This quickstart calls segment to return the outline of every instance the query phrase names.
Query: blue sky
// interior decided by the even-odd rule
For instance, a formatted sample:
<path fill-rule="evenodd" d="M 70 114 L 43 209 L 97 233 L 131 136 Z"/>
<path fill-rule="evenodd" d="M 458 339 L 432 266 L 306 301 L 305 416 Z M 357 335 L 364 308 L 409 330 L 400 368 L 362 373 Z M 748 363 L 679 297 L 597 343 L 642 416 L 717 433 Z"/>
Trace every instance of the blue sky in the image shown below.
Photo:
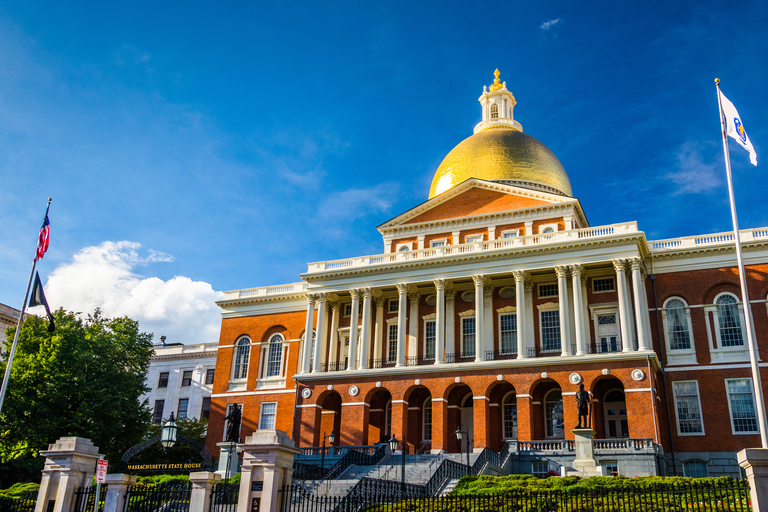
<path fill-rule="evenodd" d="M 758 167 L 750 166 L 747 153 L 731 144 L 741 227 L 768 226 L 764 197 L 768 136 L 768 9 L 764 2 L 566 2 L 542 1 L 471 4 L 467 2 L 338 2 L 135 2 L 117 7 L 114 3 L 0 2 L 0 217 L 3 226 L 0 250 L 0 302 L 19 308 L 46 199 L 51 195 L 51 248 L 39 267 L 52 305 L 85 312 L 100 304 L 108 314 L 128 314 L 140 319 L 142 328 L 184 343 L 217 340 L 218 311 L 212 303 L 222 290 L 296 281 L 308 262 L 381 252 L 381 239 L 374 227 L 426 199 L 432 175 L 447 152 L 468 135 L 481 116 L 477 99 L 497 67 L 518 101 L 514 118 L 558 155 L 593 226 L 636 219 L 651 239 L 730 230 L 714 77 L 721 77 L 723 90 L 737 107 L 758 154 Z"/>

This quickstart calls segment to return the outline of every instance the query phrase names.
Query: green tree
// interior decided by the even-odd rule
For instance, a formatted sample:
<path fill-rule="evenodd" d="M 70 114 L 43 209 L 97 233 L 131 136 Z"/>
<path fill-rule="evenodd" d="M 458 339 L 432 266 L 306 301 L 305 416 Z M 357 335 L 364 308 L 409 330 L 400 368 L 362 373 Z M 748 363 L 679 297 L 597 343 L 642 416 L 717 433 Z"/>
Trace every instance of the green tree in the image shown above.
<path fill-rule="evenodd" d="M 145 385 L 146 374 L 153 351 L 151 334 L 139 332 L 139 323 L 126 317 L 111 319 L 104 318 L 98 309 L 85 319 L 61 309 L 55 312 L 56 332 L 47 333 L 48 321 L 31 315 L 23 323 L 0 421 L 0 481 L 4 486 L 17 481 L 38 481 L 44 460 L 38 454 L 61 436 L 78 436 L 90 439 L 111 462 L 117 463 L 124 450 L 142 440 L 150 424 L 151 414 L 146 405 L 139 402 L 140 396 L 149 390 Z M 11 328 L 0 361 L 0 372 L 4 372 L 15 328 Z"/>

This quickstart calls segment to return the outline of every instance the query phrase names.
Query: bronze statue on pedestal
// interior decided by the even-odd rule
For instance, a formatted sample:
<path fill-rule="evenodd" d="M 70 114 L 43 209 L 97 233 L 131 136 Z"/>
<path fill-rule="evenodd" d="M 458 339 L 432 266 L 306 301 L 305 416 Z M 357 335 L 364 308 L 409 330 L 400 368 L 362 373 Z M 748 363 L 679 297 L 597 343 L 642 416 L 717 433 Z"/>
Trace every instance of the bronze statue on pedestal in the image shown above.
<path fill-rule="evenodd" d="M 591 428 L 592 401 L 589 392 L 585 391 L 583 382 L 579 387 L 579 391 L 576 393 L 575 398 L 577 402 L 578 416 L 578 424 L 576 428 Z M 582 417 L 584 420 L 584 427 L 582 427 Z"/>

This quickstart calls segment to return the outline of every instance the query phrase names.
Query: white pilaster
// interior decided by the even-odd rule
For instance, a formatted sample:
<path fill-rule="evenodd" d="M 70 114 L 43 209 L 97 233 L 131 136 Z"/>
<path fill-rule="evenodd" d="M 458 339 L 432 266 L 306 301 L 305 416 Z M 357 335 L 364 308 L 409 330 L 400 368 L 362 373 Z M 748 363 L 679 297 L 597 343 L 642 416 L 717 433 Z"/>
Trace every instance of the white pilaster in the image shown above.
<path fill-rule="evenodd" d="M 456 245 L 460 244 L 460 232 L 458 231 L 454 231 L 456 232 L 452 232 L 452 245 Z"/>
<path fill-rule="evenodd" d="M 493 296 L 494 286 L 489 284 L 484 287 L 484 330 L 483 328 L 484 335 L 484 339 L 483 343 L 484 347 L 484 359 L 486 353 L 493 350 L 493 336 L 494 332 L 493 325 Z"/>
<path fill-rule="evenodd" d="M 359 307 L 360 289 L 352 289 L 350 292 L 352 299 L 350 321 L 349 349 L 348 354 L 348 370 L 353 370 L 356 368 L 357 354 L 358 329 L 359 325 Z"/>
<path fill-rule="evenodd" d="M 445 344 L 445 280 L 441 279 L 434 280 L 436 292 L 436 311 L 435 334 L 435 364 L 444 364 Z"/>
<path fill-rule="evenodd" d="M 341 307 L 339 302 L 335 302 L 330 305 L 331 311 L 330 343 L 328 359 L 329 363 L 334 364 L 339 360 L 338 352 L 338 335 L 339 313 Z"/>
<path fill-rule="evenodd" d="M 381 297 L 373 298 L 376 310 L 374 333 L 374 340 L 373 359 L 383 359 L 382 350 L 382 337 L 384 322 L 384 299 Z"/>
<path fill-rule="evenodd" d="M 317 296 L 318 311 L 317 318 L 317 326 L 318 326 L 315 338 L 314 351 L 312 355 L 312 373 L 318 373 L 322 371 L 321 352 L 324 347 L 325 335 L 323 328 L 324 325 L 327 326 L 326 321 L 326 293 L 319 293 Z M 311 347 L 311 336 L 308 337 L 305 333 L 305 343 L 310 339 L 309 343 Z"/>
<path fill-rule="evenodd" d="M 473 275 L 472 277 L 475 287 L 475 352 L 475 362 L 485 361 L 485 355 L 483 351 L 484 347 L 484 281 L 485 279 L 483 275 Z"/>
<path fill-rule="evenodd" d="M 535 348 L 535 342 L 534 321 L 535 309 L 533 306 L 533 288 L 534 284 L 528 274 L 524 285 L 525 293 L 525 330 L 526 348 Z"/>
<path fill-rule="evenodd" d="M 406 333 L 405 329 L 406 325 L 407 286 L 407 284 L 397 284 L 399 299 L 398 309 L 397 358 L 396 367 L 401 367 L 405 365 L 406 337 Z"/>
<path fill-rule="evenodd" d="M 372 290 L 366 287 L 363 291 L 363 303 L 362 320 L 360 360 L 358 367 L 358 369 L 366 369 L 370 367 L 368 363 L 371 340 L 371 306 Z"/>
<path fill-rule="evenodd" d="M 559 319 L 560 325 L 561 356 L 566 356 L 570 355 L 569 337 L 568 338 L 569 327 L 568 314 L 567 285 L 567 266 L 556 266 L 555 269 L 558 280 Z"/>
<path fill-rule="evenodd" d="M 584 325 L 585 321 L 584 314 L 581 277 L 582 268 L 579 264 L 571 266 L 573 298 L 573 304 L 575 331 L 576 356 L 586 355 L 587 351 L 584 334 Z"/>
<path fill-rule="evenodd" d="M 531 221 L 527 221 L 523 224 L 525 224 L 524 236 L 529 236 L 534 234 L 533 231 L 533 222 Z"/>
<path fill-rule="evenodd" d="M 312 331 L 314 323 L 314 315 L 315 295 L 311 294 L 307 294 L 307 302 L 308 302 L 306 319 L 305 324 L 305 331 L 304 341 L 302 349 L 301 369 L 300 373 L 307 373 L 309 370 L 311 341 Z"/>
<path fill-rule="evenodd" d="M 420 295 L 417 293 L 408 293 L 410 310 L 409 315 L 410 320 L 408 323 L 408 351 L 407 355 L 409 358 L 418 356 L 418 331 L 419 321 L 418 308 Z"/>
<path fill-rule="evenodd" d="M 617 275 L 617 291 L 619 303 L 620 329 L 623 347 L 623 352 L 628 352 L 633 351 L 633 343 L 630 328 L 629 318 L 631 314 L 628 306 L 627 282 L 625 268 L 625 260 L 621 259 L 612 261 Z"/>
<path fill-rule="evenodd" d="M 450 355 L 453 357 L 455 353 L 455 289 L 451 288 L 446 288 L 445 326 L 445 339 L 446 355 Z"/>
<path fill-rule="evenodd" d="M 636 324 L 638 340 L 638 350 L 644 351 L 650 349 L 649 332 L 646 331 L 646 323 L 643 317 L 647 316 L 647 303 L 644 299 L 644 282 L 641 275 L 642 269 L 642 260 L 639 258 L 633 258 L 631 262 L 635 310 Z"/>
<path fill-rule="evenodd" d="M 489 241 L 497 239 L 496 238 L 495 232 L 496 230 L 496 226 L 489 226 L 488 229 L 488 239 Z"/>
<path fill-rule="evenodd" d="M 525 281 L 526 275 L 525 271 L 519 270 L 514 272 L 516 288 L 516 297 L 515 295 L 516 305 L 517 335 L 517 359 L 523 359 L 528 357 L 525 338 L 526 320 L 525 309 L 526 305 L 525 296 Z"/>
<path fill-rule="evenodd" d="M 417 238 L 418 243 L 417 248 L 420 249 L 424 249 L 425 235 L 418 235 Z"/>

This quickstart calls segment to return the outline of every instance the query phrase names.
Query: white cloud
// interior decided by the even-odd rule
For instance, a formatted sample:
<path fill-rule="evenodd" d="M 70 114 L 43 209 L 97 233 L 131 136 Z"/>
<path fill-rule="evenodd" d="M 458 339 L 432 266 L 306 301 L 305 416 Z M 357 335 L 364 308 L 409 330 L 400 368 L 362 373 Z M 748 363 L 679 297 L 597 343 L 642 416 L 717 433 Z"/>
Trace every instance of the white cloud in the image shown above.
<path fill-rule="evenodd" d="M 372 187 L 364 188 L 353 188 L 329 194 L 319 207 L 318 211 L 320 216 L 325 219 L 338 219 L 353 220 L 371 214 L 387 213 L 391 208 L 399 192 L 399 183 L 383 183 Z"/>
<path fill-rule="evenodd" d="M 560 18 L 555 18 L 557 19 L 552 19 L 547 21 L 542 24 L 539 28 L 545 31 L 549 31 L 552 27 L 560 23 L 561 23 L 562 19 Z"/>
<path fill-rule="evenodd" d="M 135 272 L 135 268 L 152 263 L 168 263 L 174 261 L 171 255 L 149 249 L 144 251 L 139 243 L 126 241 L 114 242 L 106 241 L 97 246 L 86 247 L 74 255 L 71 262 L 59 266 L 51 273 L 45 285 L 46 295 L 51 308 L 63 307 L 68 310 L 90 314 L 98 306 L 107 317 L 127 316 L 140 322 L 140 330 L 155 333 L 155 341 L 159 340 L 159 335 L 167 335 L 168 342 L 195 343 L 218 341 L 220 326 L 220 308 L 213 302 L 223 297 L 223 293 L 215 291 L 209 283 L 194 281 L 184 276 L 176 276 L 166 281 L 156 277 L 144 277 Z"/>
<path fill-rule="evenodd" d="M 686 193 L 700 193 L 712 191 L 721 185 L 721 169 L 718 163 L 706 163 L 702 160 L 700 146 L 692 141 L 687 141 L 681 147 L 677 154 L 678 166 L 676 170 L 668 174 L 664 177 L 678 187 L 673 191 L 673 195 L 678 195 Z"/>

